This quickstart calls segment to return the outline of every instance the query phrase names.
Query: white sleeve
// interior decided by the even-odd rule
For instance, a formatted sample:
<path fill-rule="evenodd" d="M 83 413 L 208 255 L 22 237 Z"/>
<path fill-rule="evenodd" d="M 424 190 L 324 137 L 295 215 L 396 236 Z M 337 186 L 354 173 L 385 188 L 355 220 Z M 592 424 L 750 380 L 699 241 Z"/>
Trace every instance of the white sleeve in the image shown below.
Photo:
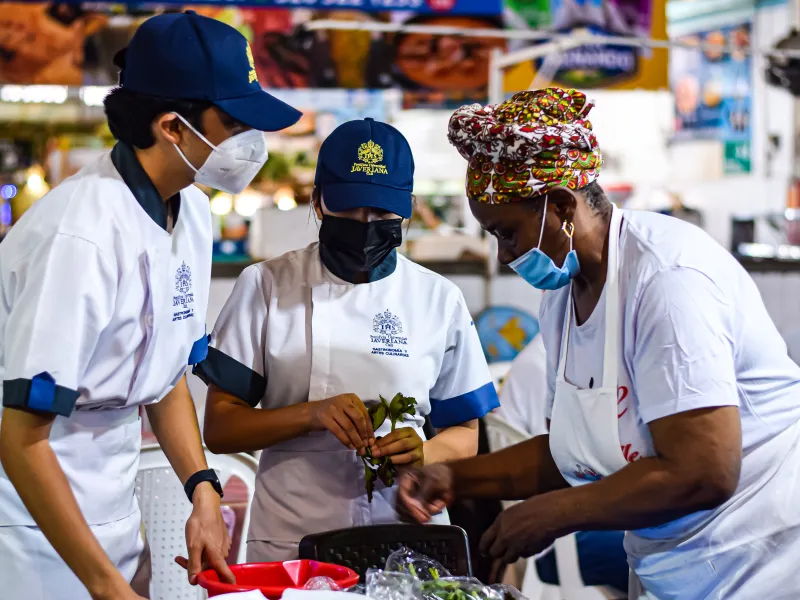
<path fill-rule="evenodd" d="M 117 294 L 117 270 L 110 260 L 91 242 L 71 235 L 57 234 L 11 268 L 10 283 L 6 290 L 6 300 L 11 306 L 4 334 L 5 366 L 3 386 L 3 406 L 35 410 L 69 416 L 82 392 L 82 382 L 101 334 L 111 321 Z"/>
<path fill-rule="evenodd" d="M 671 415 L 696 409 L 725 406 L 739 406 L 731 320 L 734 308 L 718 287 L 704 274 L 691 268 L 668 268 L 656 274 L 646 286 L 636 307 L 634 346 L 632 360 L 632 378 L 640 414 L 646 423 Z"/>
<path fill-rule="evenodd" d="M 194 372 L 207 384 L 211 384 L 255 406 L 262 400 L 266 390 L 266 372 L 264 348 L 268 313 L 267 295 L 260 265 L 252 265 L 242 272 L 215 325 L 206 359 L 195 367 Z"/>
<path fill-rule="evenodd" d="M 446 340 L 446 347 L 439 375 L 430 392 L 431 413 L 430 418 L 433 426 L 440 429 L 456 425 L 479 418 L 496 408 L 499 404 L 495 388 L 474 323 L 466 306 L 463 296 L 459 291 L 457 306 L 448 328 Z"/>
<path fill-rule="evenodd" d="M 541 340 L 537 337 L 532 340 L 513 362 L 501 388 L 499 396 L 500 406 L 498 412 L 502 418 L 519 429 L 526 432 L 532 437 L 547 434 L 548 398 L 545 358 Z"/>

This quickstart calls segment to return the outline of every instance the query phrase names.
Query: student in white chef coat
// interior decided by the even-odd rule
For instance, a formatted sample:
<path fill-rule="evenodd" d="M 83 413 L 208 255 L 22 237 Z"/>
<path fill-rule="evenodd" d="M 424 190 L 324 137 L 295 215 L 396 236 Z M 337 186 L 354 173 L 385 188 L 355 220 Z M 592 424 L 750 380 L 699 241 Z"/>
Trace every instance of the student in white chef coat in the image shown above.
<path fill-rule="evenodd" d="M 697 227 L 664 215 L 613 208 L 596 181 L 602 160 L 587 115 L 592 105 L 581 92 L 553 88 L 518 94 L 501 106 L 464 106 L 451 118 L 449 139 L 470 162 L 468 191 L 474 216 L 499 240 L 498 258 L 531 284 L 547 291 L 540 312 L 540 325 L 548 357 L 550 433 L 502 452 L 409 474 L 401 480 L 401 505 L 420 521 L 445 504 L 453 493 L 526 500 L 502 514 L 481 541 L 485 552 L 508 561 L 536 553 L 558 536 L 581 530 L 624 529 L 629 563 L 648 594 L 660 600 L 741 600 L 800 597 L 800 501 L 800 368 L 792 362 L 751 278 L 731 255 Z"/>
<path fill-rule="evenodd" d="M 308 534 L 349 527 L 396 521 L 395 490 L 378 484 L 371 504 L 365 491 L 364 467 L 356 451 L 370 447 L 374 457 L 389 457 L 398 466 L 443 462 L 476 454 L 479 418 L 499 404 L 477 334 L 461 292 L 454 284 L 399 255 L 403 219 L 411 217 L 414 162 L 409 145 L 396 128 L 368 119 L 341 124 L 322 144 L 317 168 L 314 207 L 320 221 L 320 242 L 244 270 L 217 322 L 207 359 L 195 369 L 210 385 L 203 433 L 207 446 L 214 452 L 262 451 L 248 538 L 248 561 L 296 559 L 299 541 Z M 391 434 L 389 421 L 373 432 L 366 409 L 381 396 L 390 400 L 397 392 L 417 399 L 417 415 Z M 426 442 L 422 428 L 427 415 L 439 434 Z"/>
<path fill-rule="evenodd" d="M 140 406 L 145 406 L 156 437 L 185 488 L 193 509 L 186 526 L 189 578 L 193 581 L 204 562 L 217 569 L 227 581 L 233 577 L 224 562 L 231 544 L 220 511 L 221 486 L 214 472 L 207 469 L 194 407 L 185 379 L 186 367 L 207 355 L 206 308 L 210 283 L 212 234 L 208 198 L 191 184 L 196 182 L 234 193 L 246 187 L 267 158 L 262 130 L 280 129 L 297 121 L 299 113 L 260 90 L 245 37 L 225 24 L 191 13 L 157 16 L 142 24 L 117 62 L 122 69 L 119 86 L 105 101 L 110 129 L 119 142 L 114 149 L 52 190 L 26 213 L 0 245 L 0 370 L 3 379 L 0 436 L 0 598 L 11 600 L 139 600 L 148 594 L 147 581 L 137 594 L 129 584 L 142 558 L 141 518 L 134 491 L 141 441 Z"/>

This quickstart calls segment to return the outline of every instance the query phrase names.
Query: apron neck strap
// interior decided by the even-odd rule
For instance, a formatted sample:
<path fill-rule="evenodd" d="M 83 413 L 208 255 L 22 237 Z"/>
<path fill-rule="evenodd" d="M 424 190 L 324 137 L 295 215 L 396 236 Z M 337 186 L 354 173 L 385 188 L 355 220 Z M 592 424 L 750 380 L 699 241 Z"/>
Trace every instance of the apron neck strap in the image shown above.
<path fill-rule="evenodd" d="M 605 320 L 604 324 L 605 334 L 603 360 L 603 376 L 601 387 L 616 387 L 618 372 L 620 330 L 619 319 L 619 276 L 618 253 L 622 219 L 622 211 L 612 204 L 612 211 L 609 230 L 607 278 L 604 285 L 605 299 Z M 565 313 L 557 375 L 558 379 L 564 379 L 566 366 L 567 351 L 573 310 L 573 288 L 570 284 Z"/>

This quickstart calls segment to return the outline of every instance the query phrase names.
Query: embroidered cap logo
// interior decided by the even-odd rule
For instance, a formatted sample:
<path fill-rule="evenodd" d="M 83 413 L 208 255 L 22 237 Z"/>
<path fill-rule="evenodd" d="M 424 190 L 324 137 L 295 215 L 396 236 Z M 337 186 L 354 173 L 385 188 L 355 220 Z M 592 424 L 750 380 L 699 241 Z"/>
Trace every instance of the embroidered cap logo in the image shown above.
<path fill-rule="evenodd" d="M 255 63 L 254 58 L 251 47 L 248 42 L 246 49 L 247 58 L 249 65 L 250 69 L 248 75 L 248 83 L 252 83 L 259 80 L 257 74 L 255 67 Z"/>
<path fill-rule="evenodd" d="M 378 164 L 383 160 L 384 154 L 381 146 L 371 140 L 360 145 L 358 151 L 358 158 L 359 162 L 354 163 L 350 172 L 362 172 L 370 176 L 377 174 L 388 175 L 388 170 L 384 164 Z"/>

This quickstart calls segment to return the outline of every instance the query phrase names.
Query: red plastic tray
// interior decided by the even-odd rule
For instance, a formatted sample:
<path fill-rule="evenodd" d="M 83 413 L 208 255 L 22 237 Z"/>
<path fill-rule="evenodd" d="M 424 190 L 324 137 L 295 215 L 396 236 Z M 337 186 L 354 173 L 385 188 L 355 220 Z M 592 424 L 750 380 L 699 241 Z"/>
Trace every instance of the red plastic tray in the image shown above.
<path fill-rule="evenodd" d="M 310 578 L 323 576 L 330 577 L 343 590 L 358 584 L 359 575 L 351 569 L 337 565 L 309 560 L 294 561 L 235 565 L 230 567 L 236 579 L 236 584 L 221 583 L 217 574 L 213 569 L 202 572 L 198 578 L 199 585 L 207 590 L 209 597 L 227 593 L 258 590 L 267 598 L 274 600 L 280 599 L 284 591 L 290 588 L 301 589 Z"/>

